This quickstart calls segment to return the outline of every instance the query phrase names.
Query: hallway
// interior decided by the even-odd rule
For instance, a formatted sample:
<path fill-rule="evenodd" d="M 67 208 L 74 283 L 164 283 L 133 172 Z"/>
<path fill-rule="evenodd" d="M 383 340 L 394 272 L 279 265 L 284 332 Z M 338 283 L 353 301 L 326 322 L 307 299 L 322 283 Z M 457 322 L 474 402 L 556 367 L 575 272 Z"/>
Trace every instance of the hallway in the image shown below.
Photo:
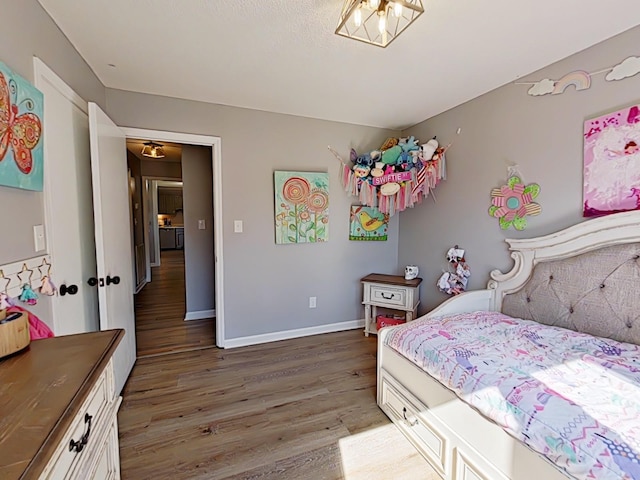
<path fill-rule="evenodd" d="M 143 288 L 135 297 L 136 332 L 137 338 L 137 354 L 138 358 L 149 356 L 207 348 L 215 346 L 215 319 L 184 321 L 185 311 L 184 250 L 166 250 L 161 252 L 161 267 L 152 267 L 152 281 Z"/>

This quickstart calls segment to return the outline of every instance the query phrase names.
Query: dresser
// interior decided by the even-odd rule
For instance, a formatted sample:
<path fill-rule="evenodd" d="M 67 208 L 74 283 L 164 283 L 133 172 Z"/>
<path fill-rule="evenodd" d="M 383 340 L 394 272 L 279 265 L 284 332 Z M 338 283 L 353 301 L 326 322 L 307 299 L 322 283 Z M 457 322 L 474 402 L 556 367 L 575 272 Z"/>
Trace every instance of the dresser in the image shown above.
<path fill-rule="evenodd" d="M 377 308 L 382 307 L 388 309 L 397 310 L 405 312 L 406 322 L 411 321 L 417 316 L 417 308 L 420 302 L 420 293 L 419 286 L 422 281 L 421 278 L 407 280 L 402 276 L 372 273 L 361 279 L 363 286 L 363 304 L 365 308 L 365 328 L 364 332 L 366 336 L 377 331 L 376 324 Z"/>
<path fill-rule="evenodd" d="M 112 355 L 124 334 L 124 330 L 109 330 L 33 341 L 27 349 L 0 360 L 0 476 L 3 480 L 26 479 L 78 479 L 115 480 L 120 478 L 117 414 L 121 399 L 114 390 Z"/>

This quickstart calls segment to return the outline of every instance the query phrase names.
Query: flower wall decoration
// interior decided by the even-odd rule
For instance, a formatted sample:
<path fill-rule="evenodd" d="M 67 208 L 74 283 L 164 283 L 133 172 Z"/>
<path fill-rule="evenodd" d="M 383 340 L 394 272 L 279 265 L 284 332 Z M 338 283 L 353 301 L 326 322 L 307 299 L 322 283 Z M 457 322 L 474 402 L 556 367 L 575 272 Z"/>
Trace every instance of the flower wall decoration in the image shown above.
<path fill-rule="evenodd" d="M 541 213 L 541 209 L 540 205 L 532 201 L 539 195 L 540 187 L 538 184 L 530 184 L 526 186 L 522 183 L 520 177 L 516 176 L 511 176 L 506 184 L 498 188 L 494 188 L 491 192 L 492 204 L 489 210 L 489 215 L 493 217 L 498 218 L 501 229 L 505 230 L 512 226 L 517 230 L 524 230 L 527 225 L 526 216 L 529 215 L 533 216 Z"/>
<path fill-rule="evenodd" d="M 328 240 L 328 209 L 329 205 L 328 184 L 328 173 L 275 171 L 274 175 L 275 189 L 275 214 L 276 240 L 277 244 L 324 242 Z"/>

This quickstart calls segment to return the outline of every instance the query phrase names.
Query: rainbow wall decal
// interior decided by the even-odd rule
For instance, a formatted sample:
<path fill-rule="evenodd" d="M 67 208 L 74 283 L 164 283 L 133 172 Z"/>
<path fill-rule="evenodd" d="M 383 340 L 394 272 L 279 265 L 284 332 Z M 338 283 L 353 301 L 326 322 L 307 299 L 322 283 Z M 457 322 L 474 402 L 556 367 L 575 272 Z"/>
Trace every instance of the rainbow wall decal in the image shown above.
<path fill-rule="evenodd" d="M 554 89 L 551 93 L 555 95 L 564 93 L 565 89 L 570 86 L 573 85 L 577 91 L 585 90 L 591 87 L 591 77 L 589 73 L 585 71 L 579 70 L 567 74 L 555 83 Z"/>

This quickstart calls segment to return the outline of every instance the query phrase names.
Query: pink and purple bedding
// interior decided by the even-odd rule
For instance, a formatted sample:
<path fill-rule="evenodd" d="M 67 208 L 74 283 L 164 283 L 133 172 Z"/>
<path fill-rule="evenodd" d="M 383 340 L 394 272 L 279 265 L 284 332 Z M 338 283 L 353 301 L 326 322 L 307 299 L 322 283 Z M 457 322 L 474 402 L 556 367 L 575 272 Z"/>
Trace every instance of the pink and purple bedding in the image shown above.
<path fill-rule="evenodd" d="M 386 338 L 385 343 L 424 370 L 510 434 L 546 457 L 577 479 L 640 480 L 640 347 L 525 320 L 515 319 L 497 312 L 476 312 L 411 322 L 394 328 Z"/>

